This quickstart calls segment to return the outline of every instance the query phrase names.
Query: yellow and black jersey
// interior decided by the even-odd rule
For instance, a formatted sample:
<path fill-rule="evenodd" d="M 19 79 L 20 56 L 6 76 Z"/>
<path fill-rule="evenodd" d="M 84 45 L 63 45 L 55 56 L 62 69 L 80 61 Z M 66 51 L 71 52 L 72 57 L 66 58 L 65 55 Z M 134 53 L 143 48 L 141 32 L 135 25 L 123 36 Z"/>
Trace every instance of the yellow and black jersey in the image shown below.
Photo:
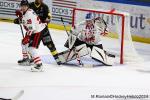
<path fill-rule="evenodd" d="M 45 22 L 46 18 L 49 18 L 50 20 L 51 16 L 49 9 L 47 5 L 43 3 L 39 4 L 35 3 L 36 2 L 31 2 L 30 4 L 30 8 L 33 9 L 40 18 L 42 22 Z"/>

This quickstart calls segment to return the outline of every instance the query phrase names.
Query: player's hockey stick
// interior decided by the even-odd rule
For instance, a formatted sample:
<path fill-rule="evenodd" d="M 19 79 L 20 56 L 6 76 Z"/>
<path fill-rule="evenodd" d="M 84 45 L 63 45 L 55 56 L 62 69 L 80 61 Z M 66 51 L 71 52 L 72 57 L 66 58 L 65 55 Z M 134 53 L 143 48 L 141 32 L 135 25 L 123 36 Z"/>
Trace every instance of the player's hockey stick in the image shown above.
<path fill-rule="evenodd" d="M 2 98 L 0 98 L 0 100 L 17 100 L 24 94 L 24 90 L 22 90 L 18 93 L 17 94 L 17 95 L 10 99 Z"/>
<path fill-rule="evenodd" d="M 22 27 L 20 18 L 18 17 L 20 29 L 21 29 L 22 37 L 24 38 L 23 28 Z"/>
<path fill-rule="evenodd" d="M 23 39 L 24 37 L 24 35 L 21 23 L 20 25 L 21 32 L 22 34 Z"/>

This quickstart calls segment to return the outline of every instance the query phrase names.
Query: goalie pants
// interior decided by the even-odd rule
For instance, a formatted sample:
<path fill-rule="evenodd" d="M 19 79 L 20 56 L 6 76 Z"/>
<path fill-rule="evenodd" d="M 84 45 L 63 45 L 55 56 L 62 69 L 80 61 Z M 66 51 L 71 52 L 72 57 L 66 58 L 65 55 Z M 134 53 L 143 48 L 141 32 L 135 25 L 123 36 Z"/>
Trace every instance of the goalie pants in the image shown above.
<path fill-rule="evenodd" d="M 99 48 L 103 49 L 103 48 L 102 44 L 93 45 L 87 44 L 87 43 L 82 41 L 77 38 L 73 46 L 74 47 L 78 46 L 82 44 L 86 44 L 86 46 L 90 48 L 92 51 L 93 46 L 95 46 Z M 68 48 L 69 48 L 68 41 L 67 41 L 64 46 Z"/>

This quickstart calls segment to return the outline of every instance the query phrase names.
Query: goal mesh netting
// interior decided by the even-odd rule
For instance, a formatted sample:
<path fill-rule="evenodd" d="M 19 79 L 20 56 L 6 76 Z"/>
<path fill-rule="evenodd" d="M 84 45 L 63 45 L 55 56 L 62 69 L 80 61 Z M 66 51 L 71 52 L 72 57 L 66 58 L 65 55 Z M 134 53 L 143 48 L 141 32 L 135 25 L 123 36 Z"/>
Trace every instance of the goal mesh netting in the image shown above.
<path fill-rule="evenodd" d="M 88 9 L 84 9 L 74 8 L 73 11 L 72 26 L 74 26 L 79 23 L 80 23 L 85 20 L 85 16 L 89 13 L 93 13 L 95 18 L 100 17 L 107 23 L 107 28 L 108 34 L 105 36 L 101 36 L 102 42 L 105 50 L 116 55 L 116 61 L 114 62 L 122 64 L 127 63 L 133 63 L 138 61 L 142 61 L 143 60 L 139 55 L 135 49 L 131 36 L 130 29 L 130 14 L 126 12 L 115 11 L 111 12 L 111 11 L 102 10 L 98 9 L 99 10 Z"/>

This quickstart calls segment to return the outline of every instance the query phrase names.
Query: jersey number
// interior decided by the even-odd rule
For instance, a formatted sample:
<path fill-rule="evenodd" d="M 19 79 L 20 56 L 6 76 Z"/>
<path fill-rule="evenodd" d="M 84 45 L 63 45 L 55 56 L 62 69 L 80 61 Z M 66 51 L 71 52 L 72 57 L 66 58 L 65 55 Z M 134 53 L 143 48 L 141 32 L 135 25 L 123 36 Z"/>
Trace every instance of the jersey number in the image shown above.
<path fill-rule="evenodd" d="M 28 19 L 27 22 L 27 24 L 32 24 L 32 20 L 30 19 Z"/>

